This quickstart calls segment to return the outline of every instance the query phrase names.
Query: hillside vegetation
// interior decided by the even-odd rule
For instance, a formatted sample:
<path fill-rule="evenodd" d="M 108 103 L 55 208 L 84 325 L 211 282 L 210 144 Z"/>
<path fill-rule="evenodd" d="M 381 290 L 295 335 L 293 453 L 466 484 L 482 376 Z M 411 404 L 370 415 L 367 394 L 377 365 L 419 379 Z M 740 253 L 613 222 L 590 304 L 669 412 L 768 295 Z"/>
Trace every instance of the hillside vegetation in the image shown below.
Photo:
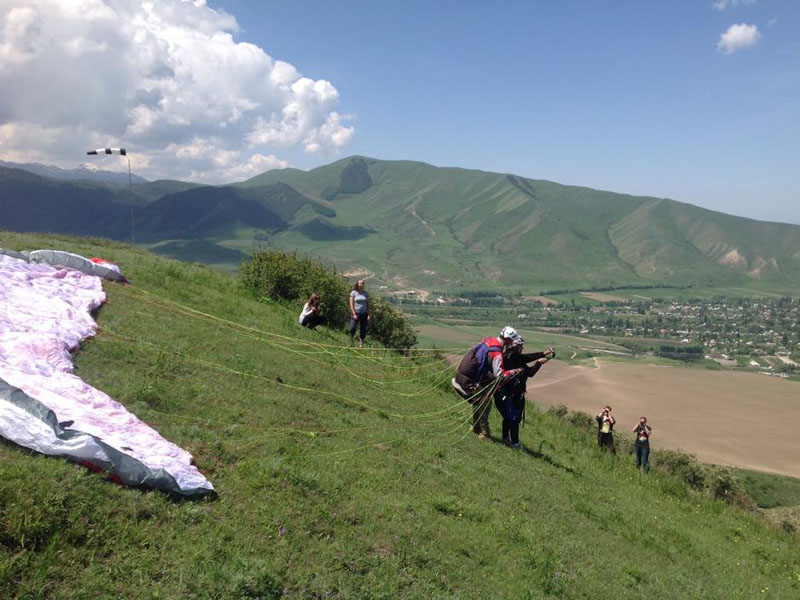
<path fill-rule="evenodd" d="M 0 215 L 0 227 L 12 230 L 96 235 L 128 241 L 134 228 L 136 239 L 160 254 L 183 260 L 194 252 L 198 260 L 234 271 L 239 263 L 257 249 L 268 246 L 322 257 L 342 270 L 357 269 L 369 271 L 372 284 L 386 285 L 389 290 L 408 289 L 459 291 L 479 290 L 540 292 L 544 290 L 582 290 L 624 286 L 739 287 L 760 292 L 798 293 L 800 289 L 800 226 L 763 222 L 727 215 L 667 199 L 633 196 L 496 173 L 434 166 L 414 161 L 385 161 L 353 156 L 306 172 L 295 169 L 271 170 L 247 181 L 227 186 L 201 186 L 178 182 L 138 183 L 130 193 L 121 186 L 58 181 L 0 166 L 0 197 L 12 208 Z"/>
<path fill-rule="evenodd" d="M 41 456 L 0 443 L 0 598 L 633 598 L 794 598 L 800 593 L 800 546 L 798 538 L 657 470 L 641 477 L 626 454 L 613 461 L 598 452 L 593 434 L 531 407 L 521 434 L 525 453 L 478 441 L 468 430 L 468 407 L 447 388 L 452 367 L 435 352 L 408 357 L 374 346 L 358 351 L 338 331 L 307 332 L 296 324 L 299 305 L 257 300 L 235 279 L 196 264 L 181 264 L 102 240 L 0 233 L 0 246 L 18 250 L 51 247 L 117 261 L 133 285 L 106 285 L 108 303 L 97 314 L 101 332 L 76 354 L 76 373 L 118 400 L 173 441 L 188 449 L 220 495 L 209 501 L 179 502 L 161 493 L 120 487 L 63 460 Z"/>

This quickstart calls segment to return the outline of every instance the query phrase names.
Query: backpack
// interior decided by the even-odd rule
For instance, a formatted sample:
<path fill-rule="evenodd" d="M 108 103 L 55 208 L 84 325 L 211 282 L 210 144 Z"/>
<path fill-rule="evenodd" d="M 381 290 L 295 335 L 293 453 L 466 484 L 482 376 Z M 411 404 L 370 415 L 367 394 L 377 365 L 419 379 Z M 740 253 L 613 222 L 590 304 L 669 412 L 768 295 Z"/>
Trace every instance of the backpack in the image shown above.
<path fill-rule="evenodd" d="M 470 380 L 475 383 L 479 382 L 483 379 L 490 367 L 490 353 L 495 351 L 502 352 L 502 346 L 490 346 L 482 341 L 472 348 L 463 358 L 459 367 L 459 371 Z"/>

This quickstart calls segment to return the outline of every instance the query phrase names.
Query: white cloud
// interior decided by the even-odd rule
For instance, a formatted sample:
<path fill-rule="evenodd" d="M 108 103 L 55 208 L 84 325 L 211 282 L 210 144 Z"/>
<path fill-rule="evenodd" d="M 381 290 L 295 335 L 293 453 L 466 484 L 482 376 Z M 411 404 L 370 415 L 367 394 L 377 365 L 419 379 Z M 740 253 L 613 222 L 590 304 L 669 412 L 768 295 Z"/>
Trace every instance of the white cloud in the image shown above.
<path fill-rule="evenodd" d="M 721 36 L 717 44 L 717 50 L 725 54 L 731 54 L 738 51 L 752 47 L 757 44 L 761 37 L 760 33 L 757 26 L 743 23 L 731 25 Z"/>
<path fill-rule="evenodd" d="M 755 4 L 756 0 L 715 0 L 712 4 L 713 8 L 721 12 L 725 11 L 729 7 L 734 7 L 740 5 L 750 5 Z"/>
<path fill-rule="evenodd" d="M 129 147 L 137 173 L 147 177 L 189 178 L 219 183 L 253 175 L 264 170 L 289 166 L 274 154 L 300 147 L 308 153 L 337 152 L 351 139 L 354 129 L 338 111 L 339 93 L 331 82 L 304 77 L 289 63 L 274 59 L 257 46 L 233 39 L 239 28 L 233 16 L 207 6 L 205 0 L 122 1 L 118 0 L 2 0 L 0 11 L 0 151 L 7 160 L 17 158 L 72 166 L 87 149 L 109 145 Z"/>

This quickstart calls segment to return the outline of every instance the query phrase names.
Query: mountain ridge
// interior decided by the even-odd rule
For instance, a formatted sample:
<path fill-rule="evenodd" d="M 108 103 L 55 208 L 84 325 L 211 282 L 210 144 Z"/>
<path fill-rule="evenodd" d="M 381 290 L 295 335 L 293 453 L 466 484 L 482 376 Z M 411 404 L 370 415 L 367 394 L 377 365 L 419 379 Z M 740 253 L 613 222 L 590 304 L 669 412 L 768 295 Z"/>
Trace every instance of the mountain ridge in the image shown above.
<path fill-rule="evenodd" d="M 612 192 L 501 173 L 454 167 L 439 167 L 416 161 L 386 161 L 355 155 L 306 171 L 295 169 L 272 170 L 232 185 L 204 186 L 183 182 L 154 182 L 135 185 L 137 237 L 164 248 L 182 240 L 204 240 L 228 257 L 218 263 L 230 265 L 231 250 L 245 255 L 262 243 L 319 256 L 345 270 L 362 268 L 374 273 L 375 282 L 393 288 L 452 290 L 485 288 L 532 291 L 545 289 L 635 285 L 685 285 L 759 287 L 791 291 L 800 290 L 800 226 L 738 217 L 669 199 Z M 94 234 L 123 240 L 130 227 L 111 227 Z M 110 203 L 125 200 L 120 188 L 108 187 Z M 0 170 L 0 194 L 5 198 L 10 184 Z M 12 229 L 19 226 L 0 216 L 0 227 Z M 86 195 L 85 185 L 63 190 Z M 264 220 L 265 211 L 281 217 L 277 220 Z M 219 215 L 204 219 L 197 210 Z M 51 230 L 57 233 L 77 233 L 69 230 Z M 201 196 L 210 204 L 196 203 Z M 158 229 L 167 220 L 172 226 Z"/>

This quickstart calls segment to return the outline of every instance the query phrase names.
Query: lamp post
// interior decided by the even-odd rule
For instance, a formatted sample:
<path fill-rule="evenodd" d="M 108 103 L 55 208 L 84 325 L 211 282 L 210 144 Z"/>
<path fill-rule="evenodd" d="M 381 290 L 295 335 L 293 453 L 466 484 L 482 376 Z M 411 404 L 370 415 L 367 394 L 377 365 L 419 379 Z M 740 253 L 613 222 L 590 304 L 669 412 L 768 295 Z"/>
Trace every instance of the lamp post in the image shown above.
<path fill-rule="evenodd" d="M 129 186 L 129 194 L 132 198 L 131 167 L 130 158 L 125 148 L 102 148 L 93 150 L 87 151 L 87 155 L 116 154 L 123 156 L 125 156 L 128 162 Z M 133 204 L 130 205 L 131 219 L 131 235 L 132 247 L 135 248 L 134 212 Z"/>

